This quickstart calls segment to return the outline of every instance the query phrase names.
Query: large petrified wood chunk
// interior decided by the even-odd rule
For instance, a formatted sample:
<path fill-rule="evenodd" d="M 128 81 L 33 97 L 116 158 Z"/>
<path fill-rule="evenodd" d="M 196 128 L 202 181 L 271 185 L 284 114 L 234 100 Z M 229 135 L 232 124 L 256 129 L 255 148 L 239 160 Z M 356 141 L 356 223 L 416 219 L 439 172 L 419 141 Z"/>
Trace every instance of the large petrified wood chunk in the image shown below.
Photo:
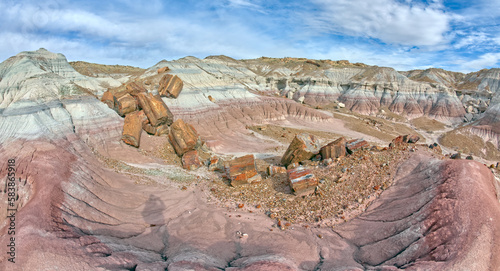
<path fill-rule="evenodd" d="M 131 82 L 126 85 L 126 92 L 135 97 L 136 96 L 140 93 L 147 92 L 147 91 L 144 87 L 140 85 L 135 82 Z"/>
<path fill-rule="evenodd" d="M 178 97 L 183 87 L 183 82 L 178 76 L 174 76 L 170 74 L 165 74 L 162 78 L 159 83 L 159 87 L 158 91 L 161 96 L 176 98 Z"/>
<path fill-rule="evenodd" d="M 143 111 L 136 111 L 125 116 L 122 137 L 122 139 L 125 143 L 135 147 L 139 147 L 141 134 L 142 130 L 142 124 L 147 120 L 145 115 Z"/>
<path fill-rule="evenodd" d="M 131 95 L 124 91 L 115 94 L 113 98 L 114 98 L 114 108 L 117 113 L 122 117 L 129 113 L 133 112 L 137 110 L 137 102 Z"/>
<path fill-rule="evenodd" d="M 153 95 L 150 93 L 145 93 L 143 92 L 136 95 L 140 107 L 144 112 L 148 118 L 151 125 L 155 127 L 164 124 L 171 125 L 173 122 L 173 115 L 159 95 Z"/>
<path fill-rule="evenodd" d="M 108 90 L 109 91 L 104 92 L 101 98 L 101 102 L 102 102 L 108 105 L 109 108 L 114 109 L 115 107 L 113 94 Z"/>
<path fill-rule="evenodd" d="M 185 123 L 182 119 L 178 119 L 171 125 L 169 135 L 169 139 L 176 152 L 178 156 L 182 156 L 185 153 L 189 151 L 194 149 L 199 142 L 200 142 L 198 134 L 192 125 Z"/>
<path fill-rule="evenodd" d="M 262 180 L 261 175 L 257 172 L 255 162 L 254 156 L 251 154 L 245 156 L 239 157 L 234 159 L 229 162 L 229 170 L 228 174 L 231 181 L 231 185 L 234 186 L 259 182 Z"/>
<path fill-rule="evenodd" d="M 288 170 L 287 172 L 289 184 L 295 194 L 301 196 L 309 194 L 314 192 L 317 185 L 318 185 L 318 181 L 310 169 L 300 166 L 293 169 Z"/>
<path fill-rule="evenodd" d="M 346 154 L 346 139 L 343 137 L 341 137 L 336 140 L 324 146 L 320 149 L 320 153 L 323 159 L 325 160 L 330 158 L 334 159 L 335 158 L 344 157 Z"/>
<path fill-rule="evenodd" d="M 296 163 L 306 160 L 310 159 L 319 152 L 319 143 L 314 136 L 306 133 L 302 133 L 295 136 L 281 160 L 281 165 L 288 166 L 289 164 Z"/>
<path fill-rule="evenodd" d="M 355 139 L 348 141 L 346 144 L 346 151 L 350 154 L 364 149 L 369 147 L 369 143 L 366 141 L 362 139 Z"/>

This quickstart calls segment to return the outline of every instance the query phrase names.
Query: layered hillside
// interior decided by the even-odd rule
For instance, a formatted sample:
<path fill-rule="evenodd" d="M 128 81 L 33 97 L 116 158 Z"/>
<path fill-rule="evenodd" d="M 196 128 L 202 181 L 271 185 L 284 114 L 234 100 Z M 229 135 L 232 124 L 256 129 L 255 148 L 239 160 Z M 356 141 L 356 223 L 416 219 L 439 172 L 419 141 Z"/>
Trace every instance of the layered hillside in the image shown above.
<path fill-rule="evenodd" d="M 233 187 L 228 184 L 226 173 L 210 171 L 204 163 L 197 170 L 185 170 L 174 162 L 180 159 L 172 149 L 169 137 L 149 135 L 139 127 L 141 142 L 137 148 L 121 142 L 124 119 L 112 108 L 100 100 L 103 89 L 102 79 L 110 85 L 109 90 L 118 103 L 125 87 L 99 71 L 97 77 L 84 76 L 74 71 L 62 55 L 40 50 L 34 52 L 24 52 L 0 64 L 1 81 L 0 134 L 0 187 L 4 187 L 0 193 L 0 270 L 7 270 L 319 270 L 500 270 L 500 206 L 496 179 L 490 169 L 476 161 L 448 159 L 426 145 L 404 144 L 387 149 L 387 142 L 373 138 L 372 132 L 353 131 L 340 116 L 357 120 L 374 131 L 383 131 L 390 122 L 370 121 L 348 111 L 322 111 L 301 103 L 300 88 L 293 92 L 294 83 L 272 79 L 293 70 L 309 74 L 325 73 L 348 83 L 340 85 L 338 99 L 348 104 L 350 100 L 341 96 L 358 97 L 362 92 L 367 98 L 358 107 L 377 106 L 378 86 L 353 86 L 352 80 L 375 82 L 390 80 L 399 88 L 408 87 L 406 93 L 387 91 L 386 98 L 405 101 L 405 106 L 388 106 L 397 112 L 421 107 L 411 85 L 424 89 L 426 85 L 411 80 L 389 68 L 378 68 L 344 62 L 296 60 L 274 66 L 274 59 L 238 61 L 225 57 L 214 57 L 201 60 L 190 57 L 174 61 L 163 61 L 143 72 L 127 76 L 150 94 L 159 92 L 160 81 L 167 75 L 176 75 L 183 81 L 184 89 L 174 97 L 156 96 L 169 107 L 175 120 L 182 119 L 197 129 L 211 158 L 228 159 L 250 153 L 268 160 L 258 159 L 253 166 L 262 176 L 262 183 L 250 187 Z M 369 150 L 360 149 L 351 155 L 328 161 L 305 160 L 303 165 L 321 177 L 313 194 L 302 197 L 285 190 L 287 176 L 273 177 L 261 168 L 281 157 L 292 139 L 299 132 L 315 134 L 329 142 L 339 137 L 360 138 L 381 144 Z M 428 105 L 453 103 L 457 97 L 444 88 L 442 92 L 430 93 Z M 383 184 L 360 187 L 368 194 L 358 194 L 360 181 L 376 180 Z M 439 109 L 442 118 L 454 119 L 451 109 Z M 313 101 L 334 98 L 316 96 L 312 90 L 309 98 Z M 300 206 L 305 214 L 291 208 L 282 211 L 282 206 Z M 15 184 L 15 197 L 7 192 L 11 182 Z M 333 198 L 326 191 L 344 192 Z M 284 213 L 288 216 L 277 221 L 276 213 Z M 325 93 L 334 89 L 326 83 Z M 81 92 L 77 86 L 88 86 Z"/>

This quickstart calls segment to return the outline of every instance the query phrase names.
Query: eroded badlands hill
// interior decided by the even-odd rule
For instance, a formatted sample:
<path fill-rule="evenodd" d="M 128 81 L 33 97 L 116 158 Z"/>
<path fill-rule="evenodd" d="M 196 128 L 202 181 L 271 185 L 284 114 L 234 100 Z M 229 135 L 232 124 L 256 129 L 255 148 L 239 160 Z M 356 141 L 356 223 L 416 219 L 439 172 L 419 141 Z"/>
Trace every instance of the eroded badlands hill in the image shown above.
<path fill-rule="evenodd" d="M 166 136 L 150 136 L 143 131 L 139 148 L 132 147 L 120 141 L 124 119 L 98 99 L 107 88 L 116 93 L 124 88 L 120 82 L 135 81 L 154 94 L 165 72 L 157 69 L 168 67 L 167 73 L 177 75 L 184 81 L 184 88 L 177 98 L 162 98 L 177 119 L 191 123 L 205 141 L 209 153 L 226 159 L 249 152 L 259 156 L 258 169 L 271 189 L 266 192 L 278 201 L 288 201 L 303 205 L 330 200 L 332 206 L 338 204 L 337 199 L 322 198 L 321 192 L 300 198 L 280 189 L 282 184 L 265 173 L 259 167 L 278 161 L 296 132 L 308 132 L 316 135 L 326 143 L 341 136 L 364 139 L 384 147 L 389 143 L 380 135 L 393 136 L 406 125 L 393 126 L 381 119 L 369 119 L 345 110 L 316 110 L 315 106 L 336 101 L 345 102 L 347 107 L 367 113 L 379 112 L 383 104 L 396 112 L 406 112 L 409 117 L 424 115 L 450 121 L 463 121 L 464 109 L 450 82 L 445 80 L 440 83 L 415 81 L 389 68 L 367 67 L 346 62 L 266 59 L 238 61 L 221 56 L 201 60 L 190 57 L 171 62 L 163 61 L 141 74 L 114 73 L 108 77 L 101 73 L 81 75 L 70 66 L 62 55 L 39 50 L 35 52 L 24 52 L 0 64 L 0 157 L 2 186 L 0 216 L 0 270 L 369 270 L 499 270 L 500 207 L 495 178 L 491 170 L 479 162 L 466 160 L 451 160 L 425 145 L 405 145 L 389 150 L 376 148 L 327 164 L 314 164 L 326 175 L 319 188 L 338 185 L 344 189 L 355 191 L 349 180 L 382 176 L 391 185 L 369 188 L 370 199 L 361 198 L 339 208 L 343 211 L 334 217 L 316 216 L 319 221 L 297 220 L 282 229 L 278 221 L 270 214 L 284 210 L 272 209 L 288 205 L 264 200 L 259 207 L 244 194 L 247 190 L 229 186 L 222 173 L 211 172 L 205 167 L 190 172 L 181 168 Z M 8 174 L 14 171 L 16 192 L 14 215 L 7 208 L 10 196 Z M 353 129 L 348 119 L 361 122 L 363 129 Z M 228 202 L 217 195 L 228 190 Z M 321 206 L 311 206 L 311 211 L 321 213 Z M 468 96 L 481 91 L 480 83 Z M 494 80 L 487 85 L 494 94 Z M 328 219 L 336 219 L 337 224 L 327 224 Z M 460 75 L 452 83 L 460 85 Z M 363 213 L 349 212 L 353 208 Z"/>

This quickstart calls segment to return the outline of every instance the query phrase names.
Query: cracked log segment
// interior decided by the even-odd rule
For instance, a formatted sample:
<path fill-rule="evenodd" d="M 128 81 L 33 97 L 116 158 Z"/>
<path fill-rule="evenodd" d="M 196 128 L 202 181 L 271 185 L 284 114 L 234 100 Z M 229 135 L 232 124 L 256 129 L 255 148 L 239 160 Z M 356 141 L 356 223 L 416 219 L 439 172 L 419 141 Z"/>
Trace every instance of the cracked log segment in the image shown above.
<path fill-rule="evenodd" d="M 139 147 L 142 130 L 143 123 L 147 120 L 146 116 L 143 111 L 136 111 L 125 116 L 122 136 L 122 140 L 127 144 L 135 147 Z"/>
<path fill-rule="evenodd" d="M 239 157 L 232 160 L 229 163 L 228 175 L 232 186 L 237 186 L 246 184 L 250 184 L 260 182 L 262 179 L 261 175 L 257 172 L 256 167 L 254 155 L 250 154 L 245 156 Z"/>
<path fill-rule="evenodd" d="M 119 115 L 123 117 L 127 114 L 133 112 L 137 110 L 137 101 L 130 94 L 125 91 L 123 91 L 115 94 L 113 98 L 114 98 L 114 109 Z"/>
<path fill-rule="evenodd" d="M 302 133 L 295 136 L 281 160 L 281 164 L 286 167 L 291 164 L 301 162 L 305 160 L 309 160 L 319 152 L 319 143 L 314 136 L 306 133 Z"/>
<path fill-rule="evenodd" d="M 198 134 L 192 125 L 185 123 L 182 119 L 178 119 L 171 125 L 169 135 L 169 139 L 176 152 L 178 156 L 182 156 L 185 153 L 191 150 L 194 150 L 196 146 L 201 146 L 201 141 Z"/>
<path fill-rule="evenodd" d="M 182 162 L 183 168 L 189 170 L 193 170 L 197 169 L 202 166 L 202 162 L 201 164 L 199 157 L 198 152 L 197 150 L 193 150 L 185 153 L 182 157 Z"/>
<path fill-rule="evenodd" d="M 101 98 L 101 102 L 105 103 L 109 108 L 114 109 L 115 107 L 114 97 L 112 93 L 108 90 L 109 91 L 104 92 Z"/>
<path fill-rule="evenodd" d="M 300 196 L 308 195 L 314 192 L 317 185 L 318 185 L 318 181 L 310 169 L 300 166 L 296 168 L 287 171 L 288 181 L 290 186 L 294 192 L 295 195 Z"/>
<path fill-rule="evenodd" d="M 155 127 L 150 124 L 148 120 L 147 122 L 143 123 L 143 130 L 152 135 L 159 136 L 170 133 L 169 132 L 169 126 L 166 124 L 165 124 Z"/>
<path fill-rule="evenodd" d="M 173 122 L 173 115 L 167 106 L 163 101 L 159 95 L 153 95 L 150 93 L 141 92 L 136 95 L 140 107 L 144 112 L 149 120 L 149 123 L 154 127 L 164 124 L 171 125 Z"/>
<path fill-rule="evenodd" d="M 161 96 L 172 98 L 177 98 L 182 90 L 183 86 L 183 81 L 176 75 L 174 76 L 170 74 L 165 74 L 162 78 L 159 83 L 159 87 L 158 92 Z"/>
<path fill-rule="evenodd" d="M 334 158 L 344 157 L 346 154 L 346 139 L 343 137 L 341 137 L 336 140 L 328 144 L 320 149 L 320 153 L 323 160 L 330 159 L 328 158 L 336 159 Z"/>
<path fill-rule="evenodd" d="M 140 85 L 135 82 L 131 82 L 126 84 L 126 92 L 135 97 L 140 93 L 146 93 L 147 91 L 144 87 Z"/>

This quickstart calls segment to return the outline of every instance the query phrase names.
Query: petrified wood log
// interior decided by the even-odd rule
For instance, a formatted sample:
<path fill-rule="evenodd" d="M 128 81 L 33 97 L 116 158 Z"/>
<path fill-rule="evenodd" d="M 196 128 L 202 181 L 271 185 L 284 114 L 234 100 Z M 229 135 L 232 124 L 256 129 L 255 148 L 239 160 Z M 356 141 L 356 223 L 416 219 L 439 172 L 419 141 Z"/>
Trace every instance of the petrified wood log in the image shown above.
<path fill-rule="evenodd" d="M 289 164 L 296 163 L 306 160 L 310 159 L 319 152 L 319 143 L 314 136 L 306 133 L 302 133 L 295 136 L 281 160 L 281 165 L 288 166 Z"/>
<path fill-rule="evenodd" d="M 114 108 L 117 113 L 122 117 L 129 113 L 133 112 L 137 110 L 137 101 L 131 95 L 124 91 L 122 92 L 116 93 L 113 98 L 114 98 Z"/>
<path fill-rule="evenodd" d="M 146 117 L 143 111 L 136 111 L 125 116 L 122 137 L 122 139 L 125 143 L 135 147 L 139 147 L 142 130 L 142 124 L 146 121 Z"/>
<path fill-rule="evenodd" d="M 262 180 L 261 175 L 257 172 L 255 162 L 254 156 L 251 154 L 245 156 L 239 157 L 234 159 L 229 162 L 229 170 L 228 174 L 231 181 L 231 185 L 235 186 L 260 182 Z"/>
<path fill-rule="evenodd" d="M 171 125 L 173 122 L 173 115 L 159 95 L 153 95 L 150 93 L 146 93 L 138 93 L 136 96 L 140 107 L 145 113 L 148 118 L 151 125 L 155 127 L 164 124 Z"/>
<path fill-rule="evenodd" d="M 198 134 L 192 125 L 185 123 L 182 119 L 178 119 L 171 125 L 169 135 L 169 139 L 177 154 L 177 155 L 181 156 L 188 151 L 193 150 L 199 141 L 199 136 Z"/>
<path fill-rule="evenodd" d="M 169 97 L 173 98 L 177 98 L 182 90 L 183 86 L 183 82 L 178 76 L 174 76 L 170 74 L 165 74 L 162 78 L 159 83 L 159 87 L 158 91 L 161 96 Z"/>

